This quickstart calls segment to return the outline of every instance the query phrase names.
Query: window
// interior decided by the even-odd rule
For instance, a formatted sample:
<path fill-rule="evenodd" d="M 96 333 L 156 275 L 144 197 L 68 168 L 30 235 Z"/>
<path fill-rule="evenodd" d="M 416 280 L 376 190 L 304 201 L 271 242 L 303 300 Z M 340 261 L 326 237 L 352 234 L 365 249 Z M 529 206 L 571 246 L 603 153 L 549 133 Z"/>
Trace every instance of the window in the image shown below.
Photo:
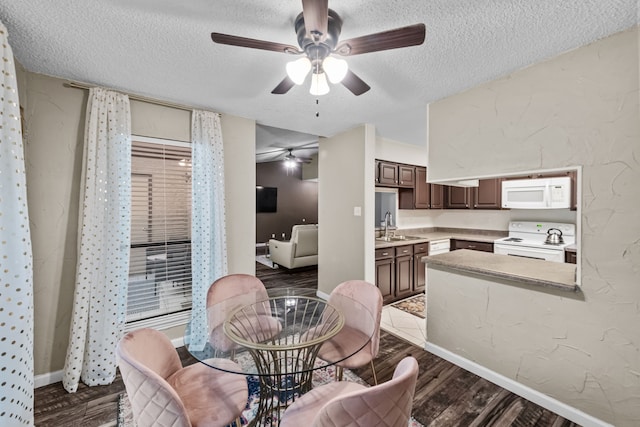
<path fill-rule="evenodd" d="M 127 308 L 127 329 L 147 326 L 151 327 L 158 326 L 168 327 L 183 324 L 191 308 L 191 147 L 189 143 L 132 136 L 131 244 Z"/>

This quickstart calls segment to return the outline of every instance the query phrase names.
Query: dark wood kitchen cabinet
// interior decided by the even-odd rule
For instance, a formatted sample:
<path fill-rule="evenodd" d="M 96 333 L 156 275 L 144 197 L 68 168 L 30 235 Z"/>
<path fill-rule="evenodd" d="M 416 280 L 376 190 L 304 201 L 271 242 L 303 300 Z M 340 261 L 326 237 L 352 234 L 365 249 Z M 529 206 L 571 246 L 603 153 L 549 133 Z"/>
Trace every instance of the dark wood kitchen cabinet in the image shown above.
<path fill-rule="evenodd" d="M 381 161 L 376 161 L 376 184 L 380 185 L 393 186 L 397 186 L 398 182 L 398 166 L 396 163 Z"/>
<path fill-rule="evenodd" d="M 407 245 L 403 246 L 395 247 L 395 267 L 396 281 L 395 298 L 398 299 L 404 298 L 410 296 L 413 292 L 414 261 L 413 258 L 413 245 Z"/>
<path fill-rule="evenodd" d="M 450 209 L 469 209 L 471 205 L 471 193 L 470 188 L 464 187 L 446 186 L 445 199 L 445 208 Z"/>
<path fill-rule="evenodd" d="M 408 165 L 398 165 L 397 168 L 398 168 L 397 172 L 398 178 L 398 187 L 413 188 L 415 184 L 415 167 Z"/>
<path fill-rule="evenodd" d="M 427 170 L 425 167 L 417 166 L 415 168 L 415 184 L 411 193 L 413 205 L 409 206 L 408 196 L 403 196 L 403 190 L 400 191 L 400 205 L 401 209 L 444 209 L 444 190 L 445 186 L 438 184 L 430 184 L 426 182 Z"/>
<path fill-rule="evenodd" d="M 499 177 L 494 179 L 480 179 L 478 187 L 462 187 L 446 186 L 445 207 L 449 209 L 501 209 L 501 183 L 502 181 Z"/>
<path fill-rule="evenodd" d="M 467 249 L 488 252 L 494 252 L 494 247 L 493 243 L 460 239 L 450 239 L 450 250 L 452 251 L 460 249 Z"/>
<path fill-rule="evenodd" d="M 428 243 L 427 242 L 423 243 L 413 244 L 414 271 L 414 275 L 413 286 L 414 293 L 424 292 L 426 284 L 426 277 L 425 264 L 421 262 L 421 258 L 428 255 Z"/>
<path fill-rule="evenodd" d="M 431 185 L 426 182 L 427 170 L 423 167 L 416 167 L 415 170 L 414 202 L 414 209 L 429 209 L 431 204 L 431 194 L 430 187 Z"/>
<path fill-rule="evenodd" d="M 502 179 L 498 178 L 493 179 L 485 179 L 479 180 L 479 187 L 472 188 L 473 204 L 473 209 L 501 209 Z"/>
<path fill-rule="evenodd" d="M 405 245 L 393 247 L 376 249 L 375 254 L 376 284 L 382 295 L 384 305 L 424 291 L 425 287 L 425 269 L 424 264 L 419 261 L 421 257 L 427 255 L 428 247 L 428 243 Z"/>
<path fill-rule="evenodd" d="M 444 209 L 444 196 L 445 186 L 440 184 L 430 184 L 430 209 Z"/>
<path fill-rule="evenodd" d="M 577 262 L 577 253 L 575 249 L 565 249 L 565 263 L 569 263 L 576 264 Z"/>
<path fill-rule="evenodd" d="M 394 300 L 395 296 L 395 253 L 394 248 L 384 248 L 375 250 L 376 285 L 382 294 L 384 304 L 388 303 Z"/>

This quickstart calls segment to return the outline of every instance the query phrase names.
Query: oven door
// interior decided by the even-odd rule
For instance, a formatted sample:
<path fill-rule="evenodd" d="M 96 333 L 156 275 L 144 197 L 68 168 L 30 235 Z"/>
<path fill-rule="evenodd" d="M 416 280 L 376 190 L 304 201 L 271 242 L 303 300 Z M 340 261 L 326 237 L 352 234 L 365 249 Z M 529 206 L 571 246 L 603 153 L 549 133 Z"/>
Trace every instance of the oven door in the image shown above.
<path fill-rule="evenodd" d="M 525 258 L 538 259 L 555 262 L 564 262 L 564 250 L 538 248 L 521 246 L 498 244 L 494 244 L 494 253 Z"/>

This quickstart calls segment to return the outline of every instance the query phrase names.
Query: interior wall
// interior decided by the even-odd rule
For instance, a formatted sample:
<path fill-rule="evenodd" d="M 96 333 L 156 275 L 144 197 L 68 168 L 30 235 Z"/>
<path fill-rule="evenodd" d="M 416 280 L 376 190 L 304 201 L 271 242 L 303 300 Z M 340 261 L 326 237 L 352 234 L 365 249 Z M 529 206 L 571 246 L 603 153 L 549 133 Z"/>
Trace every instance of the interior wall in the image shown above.
<path fill-rule="evenodd" d="M 427 154 L 426 145 L 420 146 L 404 143 L 381 137 L 376 137 L 375 146 L 375 158 L 377 159 L 420 166 L 427 166 Z"/>
<path fill-rule="evenodd" d="M 253 231 L 256 227 L 255 206 L 255 188 L 256 182 L 255 167 L 256 125 L 254 120 L 238 117 L 222 113 L 221 122 L 224 145 L 225 169 L 225 191 L 227 260 L 229 273 L 236 273 L 255 274 L 255 239 Z"/>
<path fill-rule="evenodd" d="M 302 180 L 302 169 L 299 165 L 294 171 L 287 171 L 282 161 L 256 163 L 256 185 L 277 188 L 277 211 L 272 213 L 256 213 L 256 243 L 267 243 L 273 234 L 278 239 L 282 239 L 283 233 L 286 239 L 290 239 L 292 226 L 298 224 L 313 224 L 318 223 L 318 183 L 314 181 L 308 181 Z"/>
<path fill-rule="evenodd" d="M 89 91 L 65 87 L 64 80 L 28 72 L 19 68 L 19 91 L 21 103 L 25 110 L 25 159 L 34 266 L 34 370 L 36 375 L 52 373 L 63 368 L 67 347 L 75 284 L 75 270 L 77 255 L 77 240 L 79 192 L 83 150 L 85 112 Z M 255 273 L 254 246 L 254 235 L 245 231 L 255 229 L 255 123 L 249 120 L 223 115 L 222 122 L 225 151 L 225 176 L 226 182 L 228 262 L 231 271 Z M 132 132 L 139 135 L 190 141 L 190 112 L 136 101 L 132 101 Z M 182 331 L 173 331 L 173 338 L 182 337 Z"/>
<path fill-rule="evenodd" d="M 429 276 L 427 333 L 429 341 L 616 426 L 634 426 L 640 424 L 640 323 L 638 273 L 640 266 L 640 222 L 638 216 L 640 193 L 640 134 L 638 29 L 634 28 L 460 94 L 435 102 L 430 106 L 429 179 L 467 178 L 531 170 L 582 166 L 582 195 L 579 237 L 582 243 L 579 262 L 582 269 L 582 290 L 576 295 L 558 295 L 541 291 L 515 289 L 511 286 L 484 279 L 460 279 L 451 292 L 452 277 Z"/>
<path fill-rule="evenodd" d="M 371 280 L 367 271 L 374 269 L 366 267 L 365 254 L 370 253 L 373 258 L 374 236 L 372 232 L 373 228 L 374 200 L 373 160 L 375 139 L 375 131 L 371 125 L 365 125 L 330 138 L 321 138 L 319 146 L 318 220 L 319 226 L 319 243 L 318 284 L 319 291 L 328 294 L 341 282 L 354 279 Z M 354 214 L 354 209 L 360 209 L 360 215 Z"/>

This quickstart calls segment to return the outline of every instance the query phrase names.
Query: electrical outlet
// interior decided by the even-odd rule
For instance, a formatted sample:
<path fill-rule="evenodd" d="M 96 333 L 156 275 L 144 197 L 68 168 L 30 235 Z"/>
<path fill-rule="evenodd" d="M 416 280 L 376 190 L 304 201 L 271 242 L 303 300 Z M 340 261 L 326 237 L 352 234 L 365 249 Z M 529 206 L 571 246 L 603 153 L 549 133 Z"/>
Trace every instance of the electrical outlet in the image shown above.
<path fill-rule="evenodd" d="M 361 207 L 359 206 L 355 206 L 353 210 L 353 215 L 356 216 L 361 216 Z"/>

